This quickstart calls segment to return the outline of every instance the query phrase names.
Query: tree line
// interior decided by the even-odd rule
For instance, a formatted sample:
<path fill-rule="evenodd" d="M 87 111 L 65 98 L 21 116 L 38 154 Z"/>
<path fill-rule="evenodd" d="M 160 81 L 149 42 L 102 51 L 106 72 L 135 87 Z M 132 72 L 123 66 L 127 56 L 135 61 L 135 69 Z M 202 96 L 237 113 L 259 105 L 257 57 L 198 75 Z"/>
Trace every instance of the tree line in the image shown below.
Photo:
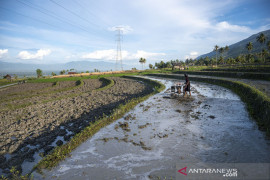
<path fill-rule="evenodd" d="M 265 63 L 266 61 L 266 57 L 269 56 L 270 46 L 270 41 L 269 41 L 266 43 L 267 37 L 263 34 L 265 33 L 261 33 L 256 37 L 256 41 L 260 43 L 261 45 L 261 51 L 258 53 L 251 53 L 253 49 L 253 44 L 252 42 L 248 42 L 245 46 L 248 52 L 248 54 L 241 54 L 239 55 L 235 58 L 231 58 L 231 57 L 226 59 L 223 57 L 223 53 L 225 53 L 229 51 L 229 47 L 228 46 L 224 47 L 220 47 L 217 45 L 215 45 L 213 51 L 217 52 L 216 53 L 216 57 L 215 61 L 216 65 L 219 64 L 229 64 L 248 63 L 261 62 Z M 202 64 L 202 60 L 203 62 L 205 58 L 201 58 L 200 60 Z M 267 49 L 264 48 L 264 46 L 265 42 L 267 46 Z M 211 58 L 210 63 L 213 63 L 213 59 Z M 210 58 L 206 59 L 209 60 L 209 59 Z M 219 58 L 218 56 L 219 54 Z"/>
<path fill-rule="evenodd" d="M 215 45 L 213 51 L 216 52 L 215 57 L 209 58 L 208 56 L 203 58 L 195 59 L 190 58 L 183 61 L 178 60 L 178 59 L 165 62 L 164 61 L 156 62 L 155 65 L 149 64 L 149 68 L 151 69 L 155 69 L 170 68 L 175 64 L 182 66 L 194 66 L 192 65 L 199 66 L 214 66 L 227 64 L 232 65 L 230 64 L 235 64 L 256 63 L 264 63 L 270 60 L 270 40 L 266 42 L 267 39 L 263 32 L 256 37 L 256 41 L 260 43 L 261 45 L 261 51 L 258 53 L 252 53 L 253 48 L 253 44 L 252 42 L 248 42 L 245 46 L 248 52 L 248 54 L 241 54 L 239 55 L 235 58 L 229 57 L 231 58 L 225 58 L 228 54 L 229 48 L 228 46 L 222 47 L 217 46 L 219 45 Z M 264 48 L 265 42 L 267 46 L 267 49 Z"/>

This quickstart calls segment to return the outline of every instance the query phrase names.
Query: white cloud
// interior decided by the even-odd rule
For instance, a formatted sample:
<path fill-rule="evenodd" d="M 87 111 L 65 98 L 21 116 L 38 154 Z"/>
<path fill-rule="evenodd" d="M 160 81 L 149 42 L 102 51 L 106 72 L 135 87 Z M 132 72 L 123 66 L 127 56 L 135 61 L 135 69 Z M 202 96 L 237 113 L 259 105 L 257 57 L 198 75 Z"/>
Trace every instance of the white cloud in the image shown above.
<path fill-rule="evenodd" d="M 194 58 L 198 57 L 198 52 L 193 51 L 188 54 L 190 55 L 186 55 L 185 58 L 186 59 L 191 59 L 189 58 L 196 59 Z"/>
<path fill-rule="evenodd" d="M 32 54 L 27 51 L 21 51 L 18 55 L 19 58 L 22 59 L 43 59 L 43 57 L 48 55 L 52 52 L 51 51 L 50 49 L 41 49 L 36 52 L 37 53 Z"/>
<path fill-rule="evenodd" d="M 118 25 L 120 26 L 116 26 L 108 28 L 109 31 L 115 31 L 119 29 L 124 33 L 122 34 L 127 34 L 133 31 L 133 29 L 128 25 Z"/>
<path fill-rule="evenodd" d="M 8 49 L 0 49 L 0 58 L 1 58 L 8 53 Z"/>
<path fill-rule="evenodd" d="M 108 50 L 98 50 L 84 55 L 80 58 L 87 59 L 98 59 L 111 60 L 115 59 L 116 55 L 116 51 L 114 49 L 110 49 Z"/>
<path fill-rule="evenodd" d="M 226 30 L 227 32 L 227 30 L 235 32 L 249 32 L 251 31 L 248 27 L 244 26 L 233 25 L 228 23 L 229 22 L 224 21 L 217 23 L 217 25 L 216 26 L 217 30 L 222 31 Z"/>
<path fill-rule="evenodd" d="M 117 53 L 115 49 L 110 49 L 108 50 L 100 50 L 91 52 L 81 56 L 81 58 L 86 59 L 90 59 L 107 60 L 115 60 L 116 58 L 116 53 Z M 133 60 L 138 59 L 142 57 L 148 59 L 149 57 L 149 59 L 157 57 L 164 56 L 167 54 L 163 53 L 158 53 L 148 52 L 141 50 L 139 50 L 135 53 L 131 53 L 127 51 L 123 50 L 122 53 L 122 59 L 125 60 Z"/>
<path fill-rule="evenodd" d="M 138 59 L 142 57 L 147 59 L 150 58 L 150 59 L 156 57 L 164 56 L 167 54 L 163 53 L 159 53 L 147 52 L 142 50 L 138 50 L 135 54 L 128 55 L 130 56 L 126 58 L 131 59 Z"/>

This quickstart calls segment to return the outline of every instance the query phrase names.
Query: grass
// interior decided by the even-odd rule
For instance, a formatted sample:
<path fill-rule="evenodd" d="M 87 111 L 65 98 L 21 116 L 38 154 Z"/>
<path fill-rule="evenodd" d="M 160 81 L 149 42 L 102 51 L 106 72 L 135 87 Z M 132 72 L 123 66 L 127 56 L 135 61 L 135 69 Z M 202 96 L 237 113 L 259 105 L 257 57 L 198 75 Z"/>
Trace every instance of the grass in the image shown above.
<path fill-rule="evenodd" d="M 9 81 L 6 79 L 0 79 L 0 86 L 2 86 L 10 84 L 16 83 L 20 80 L 19 79 L 11 81 Z"/>
<path fill-rule="evenodd" d="M 30 177 L 29 175 L 25 175 L 25 176 L 20 175 L 20 172 L 14 167 L 13 166 L 10 170 L 11 176 L 9 177 L 5 177 L 3 174 L 0 178 L 0 180 L 10 180 L 8 179 L 17 180 L 32 180 L 34 179 L 32 174 Z"/>
<path fill-rule="evenodd" d="M 268 73 L 263 73 L 245 72 L 237 72 L 219 71 L 181 71 L 177 70 L 179 71 L 172 71 L 169 73 L 181 74 L 188 73 L 186 74 L 195 75 L 213 76 L 220 77 L 236 78 L 249 79 L 253 79 L 266 80 L 270 81 L 270 74 Z"/>
<path fill-rule="evenodd" d="M 58 81 L 60 82 L 63 81 L 76 81 L 84 79 L 89 79 L 89 76 L 84 76 L 82 77 L 71 77 L 55 78 L 37 78 L 31 79 L 26 82 L 31 83 L 54 83 Z"/>
<path fill-rule="evenodd" d="M 146 79 L 142 78 L 127 77 L 125 78 L 130 78 L 140 80 L 150 84 L 151 86 L 155 88 L 155 91 L 150 94 L 147 95 L 142 97 L 132 99 L 124 104 L 122 104 L 115 108 L 113 112 L 110 116 L 102 118 L 92 123 L 82 131 L 74 136 L 70 141 L 63 145 L 55 148 L 52 153 L 49 154 L 40 161 L 33 169 L 33 170 L 37 170 L 42 173 L 42 169 L 50 169 L 53 167 L 57 166 L 59 162 L 65 159 L 70 153 L 73 150 L 86 140 L 91 137 L 103 127 L 104 127 L 110 124 L 116 120 L 120 118 L 128 111 L 133 108 L 139 103 L 145 100 L 154 94 L 160 92 L 165 89 L 165 86 L 159 82 Z"/>
<path fill-rule="evenodd" d="M 101 79 L 100 77 L 100 81 L 104 82 L 105 84 L 105 86 L 101 88 L 96 89 L 95 91 L 101 91 L 111 88 L 113 85 L 114 87 L 115 82 L 113 80 L 102 77 Z"/>

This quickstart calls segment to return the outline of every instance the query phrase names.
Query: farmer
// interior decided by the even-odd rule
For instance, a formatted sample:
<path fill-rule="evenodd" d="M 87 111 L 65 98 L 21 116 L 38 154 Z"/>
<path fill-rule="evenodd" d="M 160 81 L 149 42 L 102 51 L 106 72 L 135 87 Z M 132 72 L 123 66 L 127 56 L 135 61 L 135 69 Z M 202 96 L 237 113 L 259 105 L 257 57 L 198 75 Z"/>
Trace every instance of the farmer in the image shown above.
<path fill-rule="evenodd" d="M 183 89 L 184 89 L 183 94 L 184 98 L 185 96 L 187 91 L 189 91 L 189 95 L 191 96 L 190 87 L 190 82 L 187 74 L 184 74 L 186 82 L 185 81 L 185 85 Z"/>

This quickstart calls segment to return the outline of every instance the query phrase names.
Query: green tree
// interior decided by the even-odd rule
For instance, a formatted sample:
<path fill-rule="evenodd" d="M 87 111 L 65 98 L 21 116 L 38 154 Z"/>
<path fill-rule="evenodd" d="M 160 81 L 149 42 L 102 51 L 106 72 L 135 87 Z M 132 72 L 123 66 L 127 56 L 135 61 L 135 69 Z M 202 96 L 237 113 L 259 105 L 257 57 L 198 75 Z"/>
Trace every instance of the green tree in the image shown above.
<path fill-rule="evenodd" d="M 213 58 L 211 58 L 209 63 L 213 66 L 215 63 L 215 59 Z"/>
<path fill-rule="evenodd" d="M 251 56 L 252 58 L 251 53 L 252 48 L 253 50 L 253 46 L 252 42 L 248 42 L 250 43 L 246 44 L 246 47 L 249 53 L 248 57 L 248 61 L 251 62 Z"/>
<path fill-rule="evenodd" d="M 217 45 L 214 46 L 214 50 L 216 53 L 216 67 L 217 65 L 217 55 L 219 48 L 219 46 Z"/>
<path fill-rule="evenodd" d="M 172 66 L 171 62 L 169 61 L 167 62 L 166 63 L 165 67 L 167 68 L 171 68 Z"/>
<path fill-rule="evenodd" d="M 139 64 L 140 62 L 142 66 L 142 70 L 143 70 L 143 66 L 144 58 L 141 57 L 139 60 Z"/>
<path fill-rule="evenodd" d="M 270 41 L 267 42 L 267 47 L 270 52 Z"/>
<path fill-rule="evenodd" d="M 149 64 L 149 68 L 152 69 L 153 69 L 153 65 L 151 64 Z"/>
<path fill-rule="evenodd" d="M 144 67 L 145 67 L 146 59 L 144 57 L 143 62 Z"/>
<path fill-rule="evenodd" d="M 234 58 L 228 58 L 227 63 L 230 64 L 235 64 L 236 63 Z"/>
<path fill-rule="evenodd" d="M 266 49 L 263 49 L 261 53 L 261 54 L 263 58 L 264 63 L 265 61 L 265 56 L 269 54 L 268 53 Z"/>
<path fill-rule="evenodd" d="M 220 56 L 218 60 L 218 64 L 223 64 L 224 62 L 224 60 L 223 56 Z"/>
<path fill-rule="evenodd" d="M 228 58 L 228 55 L 229 47 L 226 45 L 224 49 L 226 53 L 226 58 Z M 226 65 L 226 60 L 225 63 Z"/>
<path fill-rule="evenodd" d="M 66 73 L 65 72 L 67 71 L 64 70 L 60 71 L 61 76 L 62 75 Z"/>
<path fill-rule="evenodd" d="M 223 65 L 224 61 L 223 54 L 225 50 L 225 48 L 221 47 L 220 49 L 219 47 L 219 52 L 221 55 L 219 59 L 220 63 L 222 63 Z"/>
<path fill-rule="evenodd" d="M 141 57 L 139 61 L 142 65 L 142 69 L 143 71 L 143 67 L 146 62 L 146 59 Z"/>
<path fill-rule="evenodd" d="M 52 76 L 56 76 L 56 75 L 53 71 L 51 74 Z"/>
<path fill-rule="evenodd" d="M 210 63 L 210 60 L 208 56 L 204 58 L 203 65 L 204 63 L 207 67 Z"/>
<path fill-rule="evenodd" d="M 262 33 L 258 36 L 256 37 L 258 38 L 256 38 L 259 43 L 261 43 L 262 50 L 261 51 L 261 60 L 263 56 L 263 44 L 265 43 L 266 39 L 265 35 Z"/>
<path fill-rule="evenodd" d="M 37 78 L 43 77 L 42 76 L 42 70 L 40 69 L 36 69 Z"/>

